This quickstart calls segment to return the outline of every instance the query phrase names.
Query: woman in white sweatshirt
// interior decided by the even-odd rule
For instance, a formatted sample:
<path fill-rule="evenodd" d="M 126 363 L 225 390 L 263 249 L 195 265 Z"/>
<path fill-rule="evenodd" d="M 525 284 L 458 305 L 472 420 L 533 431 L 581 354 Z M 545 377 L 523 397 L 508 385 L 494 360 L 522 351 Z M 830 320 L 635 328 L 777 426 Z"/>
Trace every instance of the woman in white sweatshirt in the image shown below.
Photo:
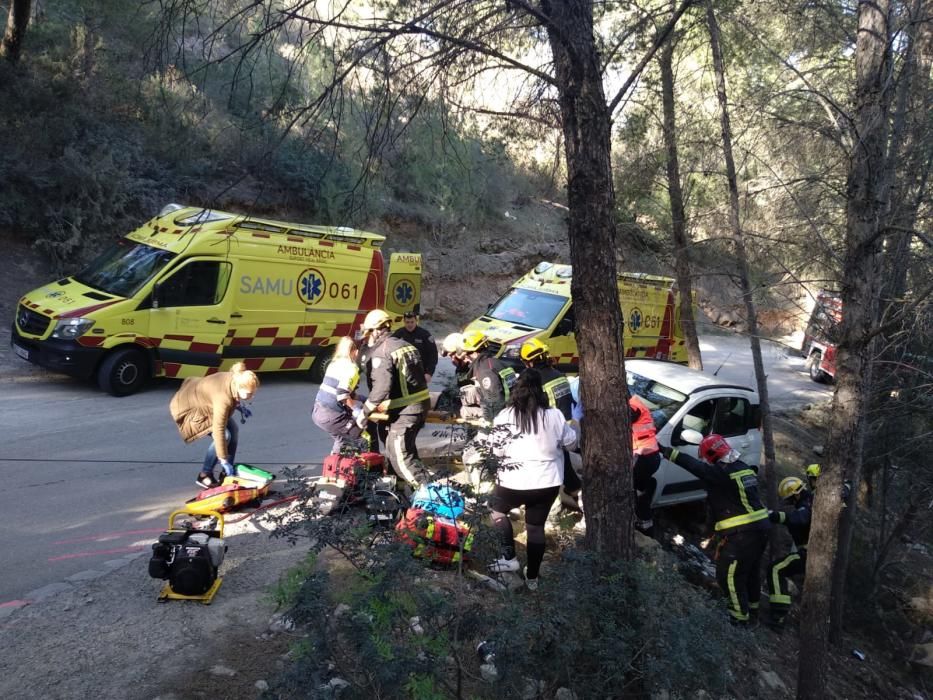
<path fill-rule="evenodd" d="M 549 402 L 543 390 L 540 372 L 526 368 L 511 391 L 508 406 L 497 414 L 489 441 L 494 443 L 493 452 L 502 460 L 497 473 L 497 482 L 490 502 L 493 524 L 499 536 L 502 555 L 488 567 L 493 572 L 518 571 L 521 567 L 516 555 L 512 527 L 507 512 L 524 505 L 527 534 L 527 565 L 525 571 L 526 586 L 536 591 L 538 574 L 545 550 L 545 522 L 563 481 L 564 449 L 573 449 L 577 435 L 558 408 L 548 408 Z"/>

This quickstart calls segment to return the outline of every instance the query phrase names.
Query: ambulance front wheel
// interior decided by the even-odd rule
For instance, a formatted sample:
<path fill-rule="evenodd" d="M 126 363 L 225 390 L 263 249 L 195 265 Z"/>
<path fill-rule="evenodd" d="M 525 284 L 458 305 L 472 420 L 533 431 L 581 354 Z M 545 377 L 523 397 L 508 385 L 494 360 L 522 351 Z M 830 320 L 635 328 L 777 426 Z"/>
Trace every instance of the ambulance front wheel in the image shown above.
<path fill-rule="evenodd" d="M 135 393 L 145 382 L 149 377 L 149 371 L 147 359 L 141 351 L 130 348 L 116 349 L 104 359 L 98 371 L 98 382 L 101 389 L 113 396 L 121 397 Z"/>

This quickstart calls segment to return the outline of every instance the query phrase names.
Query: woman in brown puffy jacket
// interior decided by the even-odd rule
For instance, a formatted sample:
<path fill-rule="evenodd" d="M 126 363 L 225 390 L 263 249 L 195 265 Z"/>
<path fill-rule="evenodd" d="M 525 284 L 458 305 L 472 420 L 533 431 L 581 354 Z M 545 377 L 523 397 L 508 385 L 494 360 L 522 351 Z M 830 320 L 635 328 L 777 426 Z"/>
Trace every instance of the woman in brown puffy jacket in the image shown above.
<path fill-rule="evenodd" d="M 233 465 L 238 441 L 238 427 L 232 413 L 240 406 L 245 418 L 249 411 L 240 403 L 251 400 L 259 386 L 259 380 L 256 374 L 239 361 L 229 371 L 216 373 L 208 376 L 185 379 L 170 403 L 171 414 L 184 441 L 190 443 L 210 433 L 212 440 L 197 478 L 198 485 L 205 489 L 217 485 L 214 475 L 214 469 L 219 460 L 225 475 L 234 476 L 236 471 Z"/>

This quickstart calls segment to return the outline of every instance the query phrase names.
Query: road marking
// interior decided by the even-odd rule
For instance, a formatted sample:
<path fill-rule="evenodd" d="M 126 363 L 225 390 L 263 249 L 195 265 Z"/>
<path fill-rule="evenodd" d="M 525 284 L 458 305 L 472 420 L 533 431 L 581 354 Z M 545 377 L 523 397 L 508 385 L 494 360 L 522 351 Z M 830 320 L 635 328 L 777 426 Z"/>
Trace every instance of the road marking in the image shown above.
<path fill-rule="evenodd" d="M 135 546 L 117 548 L 106 550 L 97 550 L 61 555 L 53 557 L 49 557 L 47 561 L 51 562 L 93 556 L 114 554 L 143 551 L 147 545 L 139 545 Z"/>
<path fill-rule="evenodd" d="M 53 542 L 56 545 L 64 545 L 87 541 L 103 541 L 111 539 L 116 539 L 122 536 L 158 533 L 164 532 L 166 528 L 149 528 L 143 529 L 115 532 L 90 535 L 72 539 Z"/>

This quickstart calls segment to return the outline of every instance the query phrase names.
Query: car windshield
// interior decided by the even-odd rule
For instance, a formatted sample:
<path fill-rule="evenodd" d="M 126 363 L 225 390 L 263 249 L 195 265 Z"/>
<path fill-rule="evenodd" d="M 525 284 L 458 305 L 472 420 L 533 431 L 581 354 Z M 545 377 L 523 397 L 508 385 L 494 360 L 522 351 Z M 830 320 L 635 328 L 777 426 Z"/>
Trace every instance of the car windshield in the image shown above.
<path fill-rule="evenodd" d="M 657 430 L 661 430 L 687 400 L 688 396 L 664 384 L 629 371 L 627 375 L 627 381 L 630 393 L 637 395 L 642 399 L 650 411 Z"/>
<path fill-rule="evenodd" d="M 494 319 L 540 329 L 546 329 L 550 326 L 567 301 L 567 297 L 519 288 L 512 288 L 492 306 L 485 315 Z"/>
<path fill-rule="evenodd" d="M 126 239 L 121 239 L 95 259 L 89 266 L 74 276 L 75 280 L 87 286 L 116 296 L 131 297 L 173 258 L 175 254 Z"/>

